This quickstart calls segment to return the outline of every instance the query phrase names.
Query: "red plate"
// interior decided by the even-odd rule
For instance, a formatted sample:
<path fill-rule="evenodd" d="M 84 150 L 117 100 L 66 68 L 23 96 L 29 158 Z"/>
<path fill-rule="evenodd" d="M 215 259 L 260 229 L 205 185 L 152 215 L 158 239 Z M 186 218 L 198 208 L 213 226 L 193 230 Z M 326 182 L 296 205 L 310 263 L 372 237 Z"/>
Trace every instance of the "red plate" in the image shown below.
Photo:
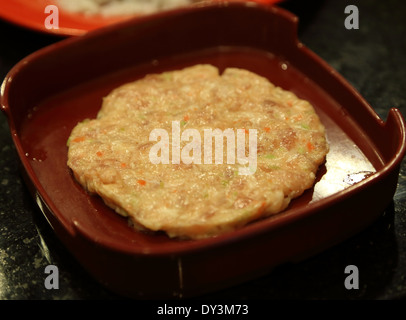
<path fill-rule="evenodd" d="M 78 13 L 67 12 L 61 8 L 56 0 L 0 0 L 0 18 L 21 26 L 27 28 L 37 31 L 66 36 L 77 36 L 82 35 L 90 31 L 114 24 L 138 16 L 136 15 L 117 16 L 89 15 L 85 15 Z M 54 29 L 45 28 L 45 20 L 50 14 L 50 12 L 45 13 L 45 8 L 50 5 L 57 5 L 59 15 L 59 21 L 58 28 Z M 276 3 L 282 0 L 250 0 L 259 3 Z M 207 0 L 210 1 L 220 2 L 223 0 Z M 244 0 L 230 0 L 233 1 L 246 1 Z"/>
<path fill-rule="evenodd" d="M 192 296 L 230 286 L 266 273 L 276 266 L 289 261 L 296 261 L 326 249 L 348 238 L 368 226 L 380 216 L 393 197 L 397 184 L 400 163 L 405 154 L 406 144 L 405 122 L 397 109 L 391 109 L 385 123 L 351 85 L 297 39 L 297 18 L 284 10 L 274 7 L 246 5 L 234 3 L 227 6 L 214 4 L 159 13 L 95 31 L 84 36 L 64 40 L 30 55 L 15 66 L 6 77 L 2 86 L 1 105 L 8 118 L 12 135 L 22 166 L 22 171 L 33 195 L 56 234 L 90 274 L 101 283 L 115 292 L 130 297 L 167 297 Z M 99 198 L 90 196 L 76 183 L 66 165 L 67 155 L 66 140 L 77 122 L 96 115 L 103 97 L 116 86 L 149 73 L 176 69 L 197 63 L 211 63 L 222 69 L 232 66 L 246 68 L 264 76 L 276 84 L 295 93 L 313 104 L 326 128 L 331 148 L 326 164 L 319 172 L 316 186 L 294 201 L 285 212 L 215 238 L 195 241 L 172 240 L 162 234 L 148 234 L 137 232 L 127 226 L 127 221 L 105 206 Z"/>
<path fill-rule="evenodd" d="M 49 5 L 56 5 L 58 1 L 46 0 L 0 0 L 0 18 L 21 26 L 38 31 L 66 36 L 75 36 L 82 35 L 89 31 L 113 24 L 129 18 L 130 17 L 107 17 L 99 15 L 89 16 L 85 16 L 82 14 L 71 13 L 59 8 L 59 28 L 55 29 L 47 29 L 45 26 L 45 20 L 51 13 L 45 13 L 45 8 Z"/>

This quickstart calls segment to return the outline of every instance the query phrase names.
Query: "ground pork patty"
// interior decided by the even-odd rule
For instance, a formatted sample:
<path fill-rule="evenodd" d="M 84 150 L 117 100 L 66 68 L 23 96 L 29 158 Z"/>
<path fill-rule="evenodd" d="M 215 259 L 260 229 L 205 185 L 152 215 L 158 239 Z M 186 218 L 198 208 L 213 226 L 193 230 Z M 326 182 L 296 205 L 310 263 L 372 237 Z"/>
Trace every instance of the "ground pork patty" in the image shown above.
<path fill-rule="evenodd" d="M 166 232 L 171 237 L 198 239 L 216 235 L 239 228 L 256 219 L 280 212 L 286 208 L 292 199 L 301 195 L 303 191 L 313 186 L 318 168 L 324 161 L 328 148 L 324 128 L 310 103 L 300 99 L 293 93 L 275 86 L 266 79 L 244 69 L 228 68 L 220 75 L 218 69 L 210 65 L 196 65 L 184 69 L 146 76 L 142 79 L 122 86 L 114 90 L 105 98 L 96 119 L 87 119 L 79 123 L 73 130 L 68 141 L 68 164 L 78 182 L 89 192 L 101 196 L 106 204 L 120 214 L 128 218 L 135 228 Z M 191 141 L 199 142 L 196 136 L 181 141 L 175 136 L 191 128 L 200 134 L 202 146 L 206 130 L 210 129 L 231 130 L 237 139 L 239 130 L 245 131 L 245 155 L 249 154 L 249 137 L 256 129 L 256 167 L 248 174 L 240 174 L 240 169 L 252 164 L 241 164 L 238 160 L 228 161 L 227 138 L 224 139 L 222 164 L 214 162 L 216 140 L 212 140 L 212 163 L 205 162 L 203 145 L 200 159 L 195 148 L 183 153 Z M 177 150 L 182 154 L 196 156 L 191 163 L 174 161 Z M 155 128 L 168 132 L 168 141 L 162 135 L 154 140 L 150 137 Z M 159 142 L 161 147 L 156 154 L 164 163 L 153 162 L 151 157 Z M 169 164 L 162 160 L 169 152 Z"/>

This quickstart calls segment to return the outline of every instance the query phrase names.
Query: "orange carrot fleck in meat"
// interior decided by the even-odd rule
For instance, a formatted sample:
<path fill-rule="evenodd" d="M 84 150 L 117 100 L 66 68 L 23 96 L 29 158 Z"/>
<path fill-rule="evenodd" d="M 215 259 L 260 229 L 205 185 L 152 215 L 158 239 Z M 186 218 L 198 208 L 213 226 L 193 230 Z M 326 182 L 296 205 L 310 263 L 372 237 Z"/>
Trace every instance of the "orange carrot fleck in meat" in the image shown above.
<path fill-rule="evenodd" d="M 315 146 L 310 142 L 308 142 L 307 145 L 307 150 L 310 152 L 314 150 L 315 148 Z"/>
<path fill-rule="evenodd" d="M 270 132 L 270 128 L 269 127 L 265 127 L 264 129 L 266 132 Z"/>
<path fill-rule="evenodd" d="M 103 153 L 99 151 L 95 154 L 100 157 L 104 154 Z"/>
<path fill-rule="evenodd" d="M 121 168 L 125 168 L 126 167 L 126 163 L 121 163 Z"/>
<path fill-rule="evenodd" d="M 184 121 L 188 121 L 189 120 L 189 116 L 187 115 L 184 116 Z"/>
<path fill-rule="evenodd" d="M 262 202 L 260 207 L 258 209 L 257 214 L 259 215 L 263 213 L 266 207 L 266 202 L 264 202 L 266 201 Z"/>
<path fill-rule="evenodd" d="M 146 181 L 144 180 L 138 180 L 137 183 L 143 186 L 145 186 L 146 185 Z"/>
<path fill-rule="evenodd" d="M 75 142 L 81 142 L 85 140 L 85 137 L 81 136 L 76 138 L 72 141 Z"/>

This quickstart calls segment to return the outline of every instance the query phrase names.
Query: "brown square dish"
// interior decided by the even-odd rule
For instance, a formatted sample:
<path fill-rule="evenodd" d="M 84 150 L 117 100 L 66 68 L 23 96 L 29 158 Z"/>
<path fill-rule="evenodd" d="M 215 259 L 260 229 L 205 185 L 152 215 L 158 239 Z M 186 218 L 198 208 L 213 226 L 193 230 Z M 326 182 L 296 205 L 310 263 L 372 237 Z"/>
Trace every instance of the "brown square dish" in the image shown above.
<path fill-rule="evenodd" d="M 362 230 L 379 217 L 390 202 L 396 189 L 400 164 L 405 154 L 406 143 L 405 122 L 398 110 L 391 108 L 386 121 L 382 121 L 370 106 L 351 85 L 297 39 L 297 18 L 290 13 L 277 7 L 238 3 L 226 4 L 217 3 L 182 8 L 132 20 L 92 32 L 82 37 L 67 39 L 38 51 L 19 62 L 8 74 L 1 87 L 1 106 L 8 118 L 12 136 L 22 165 L 22 172 L 33 196 L 58 237 L 90 274 L 101 283 L 116 293 L 134 298 L 190 297 L 227 287 L 266 273 L 276 266 L 289 261 L 297 261 L 335 245 Z M 175 240 L 161 234 L 149 234 L 135 231 L 127 225 L 127 221 L 105 206 L 101 199 L 87 194 L 74 180 L 67 166 L 67 140 L 73 127 L 85 118 L 95 117 L 103 98 L 115 87 L 148 74 L 187 67 L 199 63 L 210 63 L 222 70 L 227 67 L 245 68 L 266 77 L 275 84 L 293 92 L 312 103 L 326 128 L 330 149 L 325 166 L 319 169 L 316 186 L 294 201 L 284 212 L 250 224 L 243 228 L 217 237 L 200 240 Z"/>

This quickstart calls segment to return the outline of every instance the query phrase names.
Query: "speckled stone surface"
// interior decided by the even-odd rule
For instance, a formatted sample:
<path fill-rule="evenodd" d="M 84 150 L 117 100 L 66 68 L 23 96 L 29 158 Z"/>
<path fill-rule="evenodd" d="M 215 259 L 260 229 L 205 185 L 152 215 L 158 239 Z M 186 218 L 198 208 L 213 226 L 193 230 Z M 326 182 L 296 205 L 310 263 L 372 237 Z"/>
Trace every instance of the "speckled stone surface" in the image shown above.
<path fill-rule="evenodd" d="M 208 295 L 202 298 L 263 299 L 338 299 L 352 300 L 375 299 L 406 299 L 406 164 L 403 160 L 397 191 L 391 204 L 374 224 L 354 237 L 316 256 L 295 264 L 281 266 L 265 277 L 225 290 Z M 325 60 L 347 79 L 375 109 L 384 120 L 391 107 L 399 108 L 404 116 L 406 115 L 406 2 L 394 0 L 384 1 L 372 0 L 344 1 L 328 0 L 324 1 L 286 1 L 282 6 L 297 14 L 300 20 L 299 37 L 302 42 Z M 54 235 L 28 191 L 20 175 L 17 158 L 5 116 L 0 113 L 0 300 L 47 299 L 122 299 L 98 284 L 86 273 Z M 27 30 L 0 21 L 1 44 L 0 49 L 0 78 L 3 79 L 12 66 L 25 56 L 42 47 L 61 39 Z M 357 5 L 359 12 L 359 29 L 348 30 L 344 27 L 345 7 L 350 4 Z M 358 290 L 347 290 L 344 285 L 346 265 L 358 266 L 360 280 Z M 45 267 L 52 264 L 57 266 L 59 271 L 59 289 L 47 289 L 44 283 L 46 278 Z"/>

